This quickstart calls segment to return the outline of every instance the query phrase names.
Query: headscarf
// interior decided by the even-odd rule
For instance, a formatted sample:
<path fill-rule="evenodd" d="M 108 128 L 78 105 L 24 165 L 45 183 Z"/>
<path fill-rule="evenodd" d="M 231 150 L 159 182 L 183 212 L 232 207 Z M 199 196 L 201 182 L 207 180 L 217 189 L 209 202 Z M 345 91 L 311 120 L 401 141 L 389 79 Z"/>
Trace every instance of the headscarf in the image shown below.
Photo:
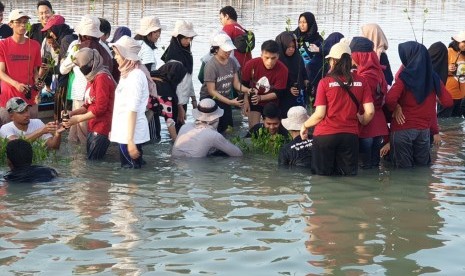
<path fill-rule="evenodd" d="M 365 78 L 370 84 L 370 86 L 375 86 L 371 89 L 377 89 L 377 85 L 379 85 L 380 91 L 376 90 L 377 93 L 373 97 L 375 101 L 382 100 L 387 92 L 387 83 L 385 79 L 382 67 L 378 58 L 375 52 L 372 50 L 369 52 L 352 52 L 351 58 L 357 63 L 357 73 Z"/>
<path fill-rule="evenodd" d="M 120 64 L 118 68 L 121 74 L 121 79 L 125 79 L 131 71 L 135 69 L 139 69 L 143 71 L 146 77 L 148 85 L 149 91 L 150 96 L 157 96 L 157 90 L 156 85 L 153 80 L 152 80 L 149 72 L 145 65 L 143 65 L 138 59 L 137 61 L 126 59 L 117 48 L 118 46 L 114 45 L 113 47 L 114 49 L 123 59 L 122 63 Z"/>
<path fill-rule="evenodd" d="M 344 35 L 338 32 L 332 32 L 326 39 L 322 47 L 322 54 L 323 56 L 327 56 L 329 53 L 332 46 L 339 42 L 343 37 L 344 39 Z"/>
<path fill-rule="evenodd" d="M 151 73 L 152 77 L 160 79 L 160 81 L 154 80 L 157 85 L 157 91 L 160 96 L 165 97 L 170 97 L 177 98 L 176 93 L 176 88 L 178 84 L 182 81 L 185 76 L 187 72 L 185 68 L 181 62 L 173 60 L 170 60 L 159 68 Z"/>
<path fill-rule="evenodd" d="M 86 39 L 85 39 L 79 43 L 79 49 L 86 48 L 96 49 L 99 53 L 103 60 L 103 64 L 107 66 L 109 68 L 113 68 L 113 61 L 112 57 L 108 51 L 100 44 L 99 39 L 94 37 L 86 36 Z M 80 38 L 84 38 L 81 35 Z"/>
<path fill-rule="evenodd" d="M 60 43 L 63 38 L 68 35 L 73 35 L 74 31 L 72 28 L 71 28 L 66 24 L 61 24 L 59 25 L 55 25 L 50 27 L 50 31 L 54 33 L 57 37 L 57 42 Z"/>
<path fill-rule="evenodd" d="M 299 15 L 299 21 L 301 17 L 305 18 L 307 23 L 308 29 L 306 32 L 301 32 L 300 28 L 298 27 L 296 28 L 294 32 L 299 40 L 301 37 L 306 42 L 313 43 L 319 40 L 320 40 L 321 42 L 322 38 L 318 32 L 318 28 L 316 20 L 314 14 L 310 12 L 306 12 Z"/>
<path fill-rule="evenodd" d="M 295 82 L 302 78 L 301 76 L 299 79 L 299 72 L 300 72 L 299 68 L 301 65 L 301 60 L 302 58 L 299 53 L 297 49 L 297 40 L 295 36 L 292 32 L 286 31 L 278 35 L 275 40 L 278 44 L 279 48 L 279 60 L 284 63 L 289 70 L 288 82 L 294 83 Z M 287 51 L 288 45 L 292 42 L 294 42 L 294 46 L 295 50 L 294 54 L 291 56 L 287 56 L 285 52 Z"/>
<path fill-rule="evenodd" d="M 91 68 L 89 74 L 88 72 L 85 76 L 88 82 L 92 82 L 98 74 L 102 74 L 105 73 L 111 76 L 111 74 L 107 66 L 103 65 L 103 60 L 97 50 L 88 48 L 83 48 L 75 53 L 73 62 L 80 68 L 87 67 Z"/>
<path fill-rule="evenodd" d="M 181 62 L 186 68 L 188 73 L 192 75 L 193 69 L 193 58 L 191 50 L 191 46 L 185 47 L 182 46 L 180 40 L 181 35 L 176 36 L 178 37 L 171 37 L 170 43 L 168 47 L 164 53 L 161 58 L 164 62 L 166 62 L 170 60 L 176 60 Z"/>
<path fill-rule="evenodd" d="M 440 84 L 440 78 L 433 70 L 431 60 L 427 50 L 425 46 L 415 41 L 409 41 L 399 44 L 398 48 L 399 56 L 404 67 L 402 71 L 399 75 L 399 78 L 404 82 L 406 86 L 413 94 L 418 104 L 421 104 L 431 92 L 434 89 L 439 96 L 441 91 Z"/>
<path fill-rule="evenodd" d="M 110 43 L 114 43 L 120 38 L 125 35 L 131 37 L 131 30 L 128 28 L 124 26 L 121 26 L 116 29 L 112 39 Z"/>
<path fill-rule="evenodd" d="M 448 72 L 448 50 L 446 46 L 446 45 L 439 41 L 431 45 L 428 50 L 431 60 L 433 68 L 433 69 L 439 76 L 442 82 L 445 84 L 447 80 Z"/>
<path fill-rule="evenodd" d="M 371 40 L 374 44 L 374 48 L 373 49 L 377 54 L 378 58 L 380 58 L 381 54 L 387 50 L 389 46 L 388 41 L 383 31 L 379 25 L 375 23 L 370 23 L 372 24 L 367 24 L 363 26 L 362 27 L 362 35 L 367 38 Z"/>

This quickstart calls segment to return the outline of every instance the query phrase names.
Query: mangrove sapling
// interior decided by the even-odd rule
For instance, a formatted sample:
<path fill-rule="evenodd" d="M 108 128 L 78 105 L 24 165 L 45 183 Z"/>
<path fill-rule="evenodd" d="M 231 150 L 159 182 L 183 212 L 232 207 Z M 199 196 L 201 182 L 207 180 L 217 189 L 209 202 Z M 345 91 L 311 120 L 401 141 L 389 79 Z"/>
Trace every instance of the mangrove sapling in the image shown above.
<path fill-rule="evenodd" d="M 423 44 L 424 40 L 424 36 L 425 24 L 427 20 L 427 15 L 429 11 L 426 7 L 423 11 L 422 29 L 421 44 Z M 413 22 L 410 16 L 408 9 L 407 8 L 402 11 L 407 15 L 407 18 L 411 27 L 414 37 L 416 42 L 418 42 L 415 31 L 413 26 Z"/>

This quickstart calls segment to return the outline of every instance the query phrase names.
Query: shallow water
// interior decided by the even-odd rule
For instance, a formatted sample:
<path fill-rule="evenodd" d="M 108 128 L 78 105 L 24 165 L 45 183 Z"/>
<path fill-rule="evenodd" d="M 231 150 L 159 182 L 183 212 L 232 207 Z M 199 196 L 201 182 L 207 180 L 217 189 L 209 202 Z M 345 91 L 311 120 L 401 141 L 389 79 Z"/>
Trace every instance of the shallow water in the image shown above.
<path fill-rule="evenodd" d="M 30 185 L 0 186 L 0 275 L 59 275 L 82 274 L 121 275 L 319 275 L 324 274 L 347 275 L 415 275 L 419 274 L 464 275 L 465 269 L 463 262 L 465 218 L 465 168 L 464 120 L 460 119 L 440 120 L 444 143 L 433 151 L 434 164 L 430 167 L 411 170 L 394 170 L 384 165 L 378 170 L 360 171 L 359 176 L 350 178 L 331 178 L 310 175 L 307 171 L 278 169 L 274 158 L 257 154 L 248 154 L 242 158 L 225 158 L 219 157 L 197 160 L 170 160 L 168 142 L 143 147 L 148 166 L 139 171 L 120 170 L 116 148 L 112 147 L 105 162 L 85 162 L 83 153 L 85 147 L 63 144 L 58 156 L 68 158 L 64 161 L 49 163 L 60 171 L 62 177 L 51 183 Z M 459 18 L 450 16 L 465 8 L 465 1 L 423 1 L 409 4 L 405 1 L 333 1 L 244 1 L 241 22 L 256 32 L 257 43 L 276 36 L 285 26 L 285 16 L 291 17 L 295 28 L 298 14 L 306 10 L 314 11 L 321 29 L 327 34 L 340 30 L 348 36 L 358 35 L 362 23 L 378 22 L 384 29 L 391 44 L 388 53 L 394 68 L 398 67 L 397 43 L 414 38 L 403 8 L 410 9 L 417 37 L 421 38 L 421 19 L 424 7 L 429 7 L 424 36 L 426 46 L 438 40 L 448 43 L 451 36 L 460 30 Z M 142 1 L 137 3 L 106 1 L 102 13 L 102 1 L 95 1 L 90 13 L 107 16 L 114 25 L 128 24 L 134 31 L 138 26 L 136 18 L 154 12 L 169 29 L 163 33 L 160 46 L 167 45 L 170 31 L 177 17 L 192 19 L 199 34 L 193 45 L 196 71 L 200 63 L 199 58 L 207 51 L 209 34 L 218 27 L 218 9 L 228 4 L 239 7 L 243 1 Z M 89 10 L 88 1 L 66 1 L 55 8 L 71 24 Z M 9 1 L 20 7 L 35 8 L 27 1 Z M 236 113 L 237 125 L 245 124 Z M 243 127 L 235 130 L 241 134 Z"/>

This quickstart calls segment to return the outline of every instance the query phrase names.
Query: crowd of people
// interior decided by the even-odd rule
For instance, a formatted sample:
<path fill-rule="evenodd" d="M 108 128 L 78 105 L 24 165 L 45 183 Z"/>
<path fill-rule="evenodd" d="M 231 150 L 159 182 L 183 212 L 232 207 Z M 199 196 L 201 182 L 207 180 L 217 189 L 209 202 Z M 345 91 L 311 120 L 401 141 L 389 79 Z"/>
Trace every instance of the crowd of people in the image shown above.
<path fill-rule="evenodd" d="M 45 0 L 37 3 L 38 23 L 30 25 L 30 16 L 21 9 L 10 10 L 6 23 L 0 25 L 0 117 L 1 121 L 0 136 L 12 140 L 20 138 L 30 141 L 46 138 L 48 149 L 58 149 L 63 131 L 69 130 L 67 137 L 72 143 L 86 143 L 88 160 L 103 159 L 112 141 L 118 144 L 121 166 L 125 168 L 140 168 L 145 164 L 142 148 L 144 144 L 161 138 L 160 116 L 164 119 L 169 136 L 173 142 L 172 157 L 203 157 L 220 152 L 224 155 L 242 156 L 241 150 L 222 135 L 233 125 L 233 111 L 238 108 L 248 118 L 249 136 L 262 129 L 273 135 L 281 135 L 289 142 L 281 148 L 278 164 L 289 166 L 303 166 L 316 175 L 356 175 L 359 168 L 368 169 L 378 167 L 384 155 L 397 167 L 408 168 L 430 164 L 430 145 L 440 143 L 438 117 L 463 116 L 465 112 L 463 105 L 465 76 L 465 31 L 453 36 L 448 48 L 440 41 L 428 49 L 422 44 L 412 41 L 400 43 L 398 51 L 402 65 L 394 76 L 386 53 L 388 41 L 379 25 L 373 23 L 362 26 L 360 35 L 349 39 L 339 32 L 332 33 L 325 40 L 319 33 L 315 15 L 306 11 L 298 17 L 298 27 L 293 31 L 285 31 L 260 44 L 261 55 L 255 58 L 250 54 L 255 45 L 255 35 L 239 24 L 236 10 L 228 5 L 218 11 L 222 29 L 210 37 L 210 52 L 203 57 L 198 79 L 202 83 L 199 102 L 194 91 L 192 41 L 197 35 L 193 23 L 185 20 L 176 20 L 168 47 L 163 52 L 156 47 L 162 31 L 167 29 L 156 16 L 142 17 L 134 36 L 128 27 L 120 26 L 111 34 L 111 24 L 105 19 L 85 14 L 72 30 L 63 16 L 54 13 L 51 3 Z M 55 93 L 55 120 L 46 124 L 37 118 L 40 96 L 43 91 Z M 190 101 L 195 122 L 185 123 Z M 5 8 L 0 1 L 1 20 Z"/>

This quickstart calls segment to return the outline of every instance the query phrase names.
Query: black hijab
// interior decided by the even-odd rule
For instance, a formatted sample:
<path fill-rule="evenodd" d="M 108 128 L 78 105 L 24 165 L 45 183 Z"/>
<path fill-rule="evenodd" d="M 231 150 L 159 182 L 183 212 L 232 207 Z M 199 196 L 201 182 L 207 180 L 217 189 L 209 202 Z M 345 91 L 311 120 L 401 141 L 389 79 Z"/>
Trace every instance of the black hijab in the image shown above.
<path fill-rule="evenodd" d="M 68 35 L 73 35 L 74 31 L 74 30 L 70 28 L 67 24 L 61 24 L 59 25 L 55 25 L 49 28 L 57 37 L 57 42 L 60 43 L 63 38 Z"/>
<path fill-rule="evenodd" d="M 301 31 L 298 26 L 294 32 L 296 35 L 298 40 L 303 39 L 303 41 L 311 43 L 315 43 L 323 40 L 319 33 L 318 32 L 318 28 L 314 14 L 310 12 L 306 12 L 299 15 L 299 21 L 301 17 L 305 18 L 307 23 L 308 29 L 306 32 L 301 32 Z"/>
<path fill-rule="evenodd" d="M 293 83 L 297 81 L 302 78 L 299 75 L 300 70 L 299 70 L 302 57 L 301 57 L 297 48 L 297 41 L 295 35 L 289 31 L 285 31 L 278 35 L 275 40 L 278 44 L 279 48 L 279 60 L 285 64 L 288 69 L 289 74 L 288 77 L 288 83 Z M 295 51 L 292 56 L 287 56 L 285 52 L 287 51 L 288 45 L 292 42 L 294 42 Z"/>
<path fill-rule="evenodd" d="M 176 37 L 172 37 L 169 46 L 161 57 L 162 61 L 167 62 L 170 60 L 176 60 L 181 62 L 186 68 L 188 73 L 192 75 L 193 69 L 193 59 L 191 50 L 191 46 L 185 47 L 182 46 L 180 41 L 183 36 L 179 35 Z"/>
<path fill-rule="evenodd" d="M 344 38 L 344 35 L 338 32 L 332 32 L 324 41 L 324 43 L 322 47 L 323 55 L 325 57 L 329 54 L 331 47 L 340 42 L 341 39 Z"/>
<path fill-rule="evenodd" d="M 447 80 L 448 72 L 448 50 L 446 46 L 446 45 L 439 41 L 431 45 L 428 50 L 431 60 L 433 68 L 433 69 L 439 76 L 442 82 L 445 84 Z"/>
<path fill-rule="evenodd" d="M 181 81 L 182 81 L 185 76 L 187 72 L 185 66 L 180 62 L 175 60 L 171 60 L 166 63 L 156 70 L 151 72 L 151 76 L 161 80 L 155 80 L 156 86 L 157 84 L 157 89 L 158 95 L 165 97 L 171 97 L 176 98 L 176 88 Z"/>
<path fill-rule="evenodd" d="M 434 88 L 436 94 L 440 94 L 440 78 L 433 70 L 431 60 L 427 50 L 424 45 L 414 41 L 410 41 L 399 44 L 398 48 L 399 56 L 404 67 L 399 76 L 405 84 L 408 89 L 413 93 L 417 103 L 421 105 Z"/>

